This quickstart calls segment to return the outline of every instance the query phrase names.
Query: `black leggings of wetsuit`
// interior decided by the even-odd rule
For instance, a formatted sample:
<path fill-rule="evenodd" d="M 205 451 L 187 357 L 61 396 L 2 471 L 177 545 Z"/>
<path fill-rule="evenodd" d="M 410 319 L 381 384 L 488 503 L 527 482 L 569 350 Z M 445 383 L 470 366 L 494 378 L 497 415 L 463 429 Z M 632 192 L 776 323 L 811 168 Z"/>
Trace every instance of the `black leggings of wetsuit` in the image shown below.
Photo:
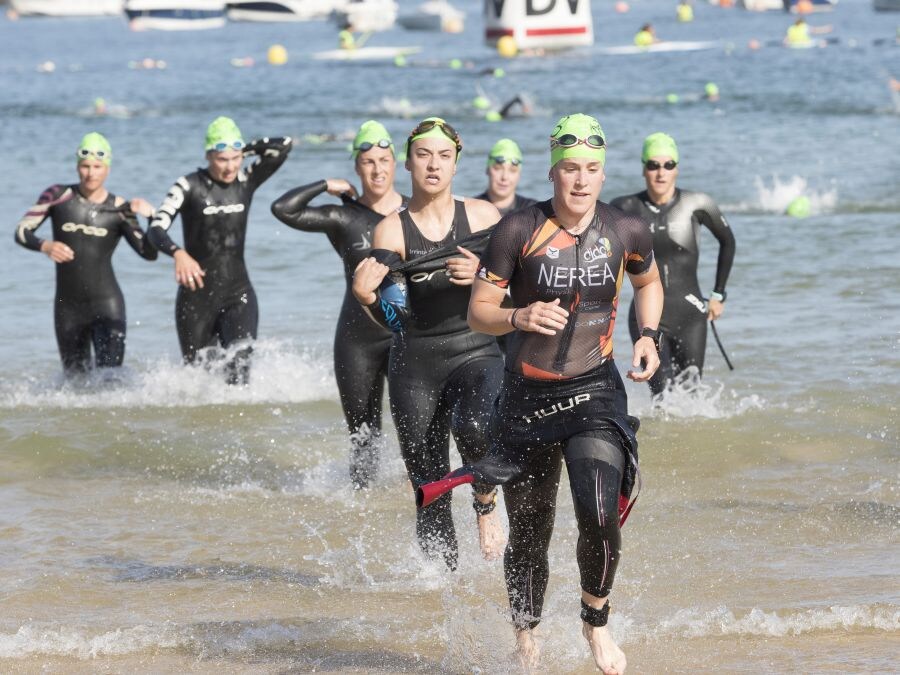
<path fill-rule="evenodd" d="M 481 459 L 489 444 L 487 439 L 492 399 L 502 380 L 502 363 L 496 341 L 467 331 L 459 334 L 416 338 L 404 344 L 395 343 L 391 353 L 389 385 L 391 410 L 399 438 L 402 455 L 414 489 L 425 483 L 437 480 L 450 471 L 449 436 L 451 432 L 465 464 Z M 456 535 L 451 513 L 451 495 L 447 493 L 428 508 L 417 510 L 417 535 L 423 550 L 430 556 L 441 555 L 450 569 L 456 569 L 458 557 Z M 476 484 L 475 489 L 478 494 L 490 494 L 492 486 Z"/>
<path fill-rule="evenodd" d="M 85 302 L 57 299 L 54 312 L 56 338 L 63 366 L 67 372 L 87 371 L 91 366 L 91 345 L 94 349 L 96 367 L 117 367 L 122 365 L 125 351 L 126 322 L 124 301 L 121 292 L 117 288 L 105 297 Z"/>
<path fill-rule="evenodd" d="M 249 344 L 239 347 L 232 358 L 226 365 L 226 379 L 229 384 L 248 383 L 250 360 L 253 349 L 249 343 L 257 337 L 259 311 L 255 293 L 248 280 L 246 286 L 233 293 L 222 293 L 212 286 L 192 291 L 181 286 L 178 291 L 176 301 L 176 324 L 181 350 L 186 363 L 194 363 L 200 350 L 221 344 L 226 349 L 237 343 L 245 341 Z"/>
<path fill-rule="evenodd" d="M 510 525 L 509 541 L 504 557 L 504 571 L 514 624 L 518 629 L 532 628 L 539 623 L 549 576 L 548 550 L 553 529 L 561 467 L 561 459 L 565 458 L 579 534 L 577 550 L 581 589 L 602 599 L 610 594 L 620 556 L 620 536 L 618 504 L 623 472 L 624 455 L 616 437 L 610 432 L 598 431 L 581 434 L 543 449 L 539 454 L 534 455 L 519 478 L 505 484 L 504 493 Z"/>
<path fill-rule="evenodd" d="M 677 379 L 678 375 L 691 366 L 698 368 L 698 375 L 702 376 L 704 364 L 707 338 L 707 318 L 705 313 L 698 310 L 692 305 L 683 302 L 683 308 L 679 311 L 668 309 L 660 326 L 661 333 L 659 354 L 660 366 L 648 382 L 652 393 L 655 397 L 665 391 L 667 384 Z M 629 329 L 632 341 L 636 342 L 639 337 L 635 306 L 632 302 L 629 312 Z"/>

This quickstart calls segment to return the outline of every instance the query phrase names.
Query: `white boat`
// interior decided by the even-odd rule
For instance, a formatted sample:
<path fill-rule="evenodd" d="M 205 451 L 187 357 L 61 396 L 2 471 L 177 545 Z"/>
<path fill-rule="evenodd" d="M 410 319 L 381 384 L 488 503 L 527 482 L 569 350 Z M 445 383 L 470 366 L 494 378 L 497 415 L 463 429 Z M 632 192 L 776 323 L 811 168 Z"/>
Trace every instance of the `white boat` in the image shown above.
<path fill-rule="evenodd" d="M 350 0 L 335 9 L 332 13 L 332 17 L 342 29 L 350 29 L 355 32 L 376 32 L 390 29 L 396 21 L 398 10 L 398 4 L 393 0 Z"/>
<path fill-rule="evenodd" d="M 10 10 L 14 12 L 19 16 L 38 16 L 59 17 L 117 15 L 122 12 L 123 0 L 10 0 Z"/>
<path fill-rule="evenodd" d="M 125 12 L 133 30 L 193 30 L 219 28 L 224 26 L 226 20 L 224 0 L 125 0 Z"/>
<path fill-rule="evenodd" d="M 335 0 L 283 0 L 253 1 L 233 0 L 226 5 L 228 19 L 234 21 L 275 22 L 308 21 L 312 20 L 327 19 L 338 4 Z"/>
<path fill-rule="evenodd" d="M 900 11 L 900 0 L 873 0 L 873 9 L 876 11 Z"/>
<path fill-rule="evenodd" d="M 785 12 L 785 5 L 784 0 L 738 0 L 738 6 L 749 11 L 770 11 L 775 10 Z"/>
<path fill-rule="evenodd" d="M 605 47 L 596 47 L 595 51 L 600 54 L 609 55 L 633 55 L 660 52 L 679 52 L 708 50 L 721 47 L 721 43 L 717 41 L 663 41 L 646 46 L 628 45 Z"/>
<path fill-rule="evenodd" d="M 417 53 L 422 49 L 418 46 L 404 47 L 380 46 L 382 47 L 363 47 L 349 50 L 339 49 L 322 51 L 313 53 L 312 58 L 316 60 L 329 61 L 377 61 L 392 60 L 399 56 L 405 56 Z"/>
<path fill-rule="evenodd" d="M 455 8 L 446 0 L 426 0 L 412 12 L 401 14 L 396 21 L 406 29 L 413 30 L 440 31 L 454 33 L 458 33 L 464 30 L 465 13 Z"/>

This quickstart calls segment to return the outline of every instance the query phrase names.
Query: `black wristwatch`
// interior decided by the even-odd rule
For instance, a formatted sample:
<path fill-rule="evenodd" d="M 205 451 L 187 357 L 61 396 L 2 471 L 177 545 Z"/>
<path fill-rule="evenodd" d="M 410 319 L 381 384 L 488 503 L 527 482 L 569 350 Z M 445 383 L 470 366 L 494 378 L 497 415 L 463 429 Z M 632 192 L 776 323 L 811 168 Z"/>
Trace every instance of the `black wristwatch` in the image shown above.
<path fill-rule="evenodd" d="M 661 333 L 659 330 L 653 329 L 649 327 L 645 327 L 641 330 L 640 337 L 648 337 L 652 339 L 655 346 L 657 353 L 660 349 L 660 339 Z"/>

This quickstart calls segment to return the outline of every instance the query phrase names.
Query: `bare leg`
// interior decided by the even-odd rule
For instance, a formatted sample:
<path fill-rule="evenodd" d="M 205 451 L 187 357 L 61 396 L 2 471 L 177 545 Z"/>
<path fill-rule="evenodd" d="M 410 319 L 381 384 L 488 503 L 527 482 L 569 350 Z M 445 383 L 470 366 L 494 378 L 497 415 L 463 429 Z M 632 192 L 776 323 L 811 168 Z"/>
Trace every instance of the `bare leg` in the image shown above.
<path fill-rule="evenodd" d="M 496 560 L 502 556 L 505 548 L 507 539 L 500 522 L 499 515 L 495 509 L 489 513 L 477 516 L 480 546 L 483 557 L 487 560 Z M 487 505 L 496 499 L 496 490 L 486 495 L 475 494 L 474 498 L 482 504 Z"/>
<path fill-rule="evenodd" d="M 537 642 L 535 634 L 535 629 L 516 629 L 516 649 L 515 656 L 518 663 L 525 673 L 537 672 L 539 666 L 540 656 L 540 648 Z"/>
<path fill-rule="evenodd" d="M 594 626 L 583 621 L 582 632 L 589 645 L 597 667 L 606 675 L 623 675 L 627 666 L 625 654 L 614 642 L 607 626 Z M 599 598 L 582 590 L 582 600 L 591 607 L 600 610 L 607 603 L 608 597 Z"/>

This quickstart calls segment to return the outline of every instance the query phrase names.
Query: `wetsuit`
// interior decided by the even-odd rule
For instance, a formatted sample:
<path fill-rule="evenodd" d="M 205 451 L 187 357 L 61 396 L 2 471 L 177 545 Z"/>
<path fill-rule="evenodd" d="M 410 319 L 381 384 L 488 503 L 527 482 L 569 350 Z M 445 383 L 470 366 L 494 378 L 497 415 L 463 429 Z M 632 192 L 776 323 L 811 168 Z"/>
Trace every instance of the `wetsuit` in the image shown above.
<path fill-rule="evenodd" d="M 491 422 L 492 448 L 487 458 L 452 473 L 461 482 L 503 483 L 510 524 L 510 538 L 503 562 L 514 623 L 519 628 L 532 628 L 539 622 L 549 574 L 548 551 L 553 525 L 562 458 L 566 463 L 579 531 L 577 550 L 582 589 L 600 598 L 609 595 L 620 555 L 619 510 L 628 503 L 637 474 L 637 420 L 627 414 L 627 396 L 613 360 L 612 341 L 619 290 L 625 273 L 644 274 L 654 260 L 651 239 L 646 223 L 598 201 L 594 219 L 581 235 L 572 236 L 558 225 L 549 199 L 505 217 L 494 229 L 478 277 L 510 292 L 515 307 L 558 299 L 569 314 L 565 328 L 551 336 L 517 330 L 509 334 L 505 377 Z"/>
<path fill-rule="evenodd" d="M 735 240 L 732 230 L 712 199 L 707 194 L 676 189 L 673 198 L 662 207 L 653 203 L 647 191 L 615 199 L 611 204 L 650 223 L 654 249 L 664 290 L 664 305 L 660 326 L 660 366 L 649 382 L 652 393 L 656 395 L 664 391 L 667 384 L 689 367 L 694 366 L 702 376 L 707 336 L 707 307 L 697 276 L 699 253 L 700 226 L 705 225 L 720 242 L 714 291 L 723 295 L 735 253 Z M 640 337 L 633 302 L 629 314 L 630 333 L 634 342 Z"/>
<path fill-rule="evenodd" d="M 517 193 L 512 204 L 507 207 L 502 209 L 498 206 L 498 208 L 502 217 L 512 212 L 532 205 L 536 203 L 534 199 L 520 195 Z M 493 203 L 489 197 L 489 193 L 485 191 L 474 198 Z"/>
<path fill-rule="evenodd" d="M 370 254 L 373 229 L 385 217 L 356 200 L 342 195 L 343 204 L 309 207 L 310 200 L 327 191 L 327 181 L 323 180 L 289 191 L 272 204 L 272 212 L 278 219 L 294 229 L 310 232 L 324 232 L 343 262 L 346 286 L 334 340 L 334 369 L 345 419 L 351 435 L 350 475 L 356 487 L 366 487 L 375 476 L 378 467 L 383 385 L 387 373 L 389 352 L 393 334 L 389 329 L 372 321 L 356 301 L 351 292 L 353 274 L 358 264 Z M 405 208 L 407 200 L 403 198 L 401 209 Z"/>
<path fill-rule="evenodd" d="M 406 468 L 414 489 L 440 478 L 449 471 L 449 436 L 451 431 L 463 461 L 469 463 L 481 458 L 487 451 L 489 442 L 486 436 L 491 407 L 502 377 L 502 360 L 494 337 L 472 332 L 466 323 L 471 286 L 451 285 L 445 265 L 446 259 L 460 257 L 453 244 L 468 237 L 470 230 L 464 202 L 457 199 L 452 227 L 444 239 L 436 243 L 425 238 L 406 210 L 400 213 L 405 245 L 405 260 L 411 261 L 387 279 L 380 298 L 369 309 L 377 320 L 399 331 L 391 349 L 389 379 L 390 404 Z M 455 569 L 458 557 L 456 535 L 452 519 L 450 495 L 446 494 L 430 508 L 417 510 L 417 534 L 423 550 L 431 556 L 441 555 L 451 569 Z M 396 253 L 377 250 L 372 254 L 391 267 L 399 262 Z M 446 256 L 416 265 L 415 259 L 438 249 L 447 250 Z M 404 289 L 405 297 L 391 304 L 386 300 L 397 287 Z M 488 495 L 494 487 L 475 483 L 475 492 Z"/>
<path fill-rule="evenodd" d="M 68 372 L 88 370 L 91 366 L 91 344 L 94 349 L 95 364 L 99 367 L 114 367 L 123 364 L 126 329 L 125 303 L 111 265 L 112 255 L 122 235 L 140 256 L 148 260 L 155 260 L 158 252 L 150 243 L 123 199 L 109 193 L 103 203 L 93 203 L 82 196 L 77 185 L 55 185 L 46 189 L 18 225 L 15 236 L 16 242 L 38 252 L 43 242 L 34 232 L 48 216 L 52 219 L 53 241 L 62 241 L 74 251 L 74 260 L 56 264 L 56 292 L 54 306 L 55 328 L 58 346 L 64 369 Z"/>
<path fill-rule="evenodd" d="M 245 148 L 244 154 L 259 154 L 259 160 L 240 173 L 230 184 L 218 183 L 205 168 L 179 178 L 169 191 L 152 222 L 148 235 L 160 250 L 171 256 L 180 249 L 167 234 L 177 214 L 181 213 L 185 248 L 205 272 L 204 287 L 193 290 L 179 286 L 176 302 L 176 323 L 181 352 L 186 362 L 194 362 L 200 350 L 220 344 L 226 349 L 233 344 L 252 341 L 257 337 L 258 315 L 257 299 L 244 262 L 244 245 L 250 204 L 255 190 L 283 164 L 291 148 L 291 138 L 274 138 L 255 141 Z M 249 376 L 249 363 L 252 347 L 248 344 L 239 349 L 227 367 L 229 383 L 247 383 Z"/>

